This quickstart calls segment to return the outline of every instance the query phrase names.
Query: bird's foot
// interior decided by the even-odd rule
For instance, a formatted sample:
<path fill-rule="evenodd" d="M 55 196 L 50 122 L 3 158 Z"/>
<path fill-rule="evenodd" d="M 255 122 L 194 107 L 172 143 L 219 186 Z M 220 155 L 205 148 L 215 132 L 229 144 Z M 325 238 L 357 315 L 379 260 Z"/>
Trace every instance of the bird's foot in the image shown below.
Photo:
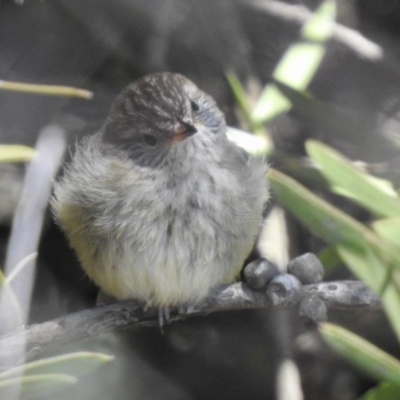
<path fill-rule="evenodd" d="M 163 326 L 166 324 L 164 323 L 168 323 L 170 319 L 170 308 L 168 307 L 159 307 L 158 310 L 158 323 L 161 331 L 163 334 Z"/>
<path fill-rule="evenodd" d="M 196 304 L 187 304 L 179 306 L 178 310 L 178 314 L 185 316 L 183 315 L 194 313 L 197 309 Z"/>

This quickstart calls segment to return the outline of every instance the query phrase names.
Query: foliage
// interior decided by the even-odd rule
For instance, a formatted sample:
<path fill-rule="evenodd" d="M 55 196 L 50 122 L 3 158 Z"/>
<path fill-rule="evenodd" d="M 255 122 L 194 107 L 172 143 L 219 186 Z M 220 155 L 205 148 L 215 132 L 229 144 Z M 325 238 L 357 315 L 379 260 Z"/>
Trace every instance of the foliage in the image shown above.
<path fill-rule="evenodd" d="M 269 180 L 273 196 L 300 221 L 315 234 L 327 242 L 329 246 L 321 252 L 321 259 L 329 268 L 341 260 L 355 275 L 381 296 L 384 309 L 400 342 L 400 321 L 398 314 L 400 307 L 400 207 L 399 195 L 390 182 L 372 176 L 334 149 L 319 142 L 310 140 L 306 144 L 306 151 L 312 163 L 309 172 L 318 174 L 325 187 L 357 204 L 372 214 L 373 221 L 367 225 L 358 221 L 338 208 L 317 196 L 294 179 L 274 169 L 270 169 Z M 352 119 L 322 103 L 306 92 L 307 87 L 319 66 L 325 51 L 325 42 L 331 37 L 335 10 L 334 3 L 328 0 L 321 4 L 314 15 L 303 27 L 300 41 L 292 45 L 284 55 L 273 73 L 272 82 L 266 85 L 253 108 L 244 89 L 232 73 L 228 74 L 228 79 L 238 104 L 254 133 L 259 134 L 271 120 L 278 115 L 293 108 L 320 123 L 330 123 L 346 132 L 351 132 L 360 127 Z M 364 395 L 363 400 L 400 398 L 400 361 L 358 336 L 340 327 L 326 323 L 321 325 L 320 332 L 327 342 L 342 355 L 377 379 L 381 383 Z"/>
<path fill-rule="evenodd" d="M 0 80 L 0 90 L 14 91 L 28 93 L 39 95 L 66 96 L 78 97 L 86 99 L 92 99 L 93 93 L 89 91 L 77 88 L 70 87 L 66 86 L 48 85 L 38 84 L 31 84 L 19 82 L 15 82 L 7 81 Z"/>
<path fill-rule="evenodd" d="M 20 394 L 20 399 L 39 398 L 44 395 L 61 389 L 72 384 L 77 383 L 79 379 L 86 374 L 91 372 L 96 368 L 112 360 L 112 357 L 101 353 L 81 352 L 77 352 L 40 360 L 25 364 L 21 366 L 9 369 L 4 372 L 0 373 L 0 398 L 7 398 L 8 393 L 18 390 Z"/>
<path fill-rule="evenodd" d="M 11 394 L 19 394 L 19 399 L 39 398 L 44 395 L 59 390 L 64 387 L 74 384 L 84 375 L 92 371 L 101 365 L 111 360 L 111 356 L 105 354 L 88 352 L 77 352 L 23 364 L 20 366 L 8 369 L 0 373 L 0 398 L 6 398 Z M 92 98 L 92 93 L 81 89 L 66 87 L 47 85 L 26 84 L 17 82 L 0 81 L 0 90 L 6 90 L 47 95 L 76 96 L 88 99 Z M 15 267 L 10 275 L 6 277 L 0 269 L 0 300 L 4 301 L 5 295 L 11 300 L 9 304 L 13 306 L 12 312 L 20 314 L 20 308 L 16 297 L 11 288 L 10 284 L 16 275 L 20 273 L 32 258 L 36 257 L 36 252 L 24 259 Z M 36 155 L 35 149 L 22 145 L 0 145 L 0 162 L 20 162 L 31 161 Z"/>

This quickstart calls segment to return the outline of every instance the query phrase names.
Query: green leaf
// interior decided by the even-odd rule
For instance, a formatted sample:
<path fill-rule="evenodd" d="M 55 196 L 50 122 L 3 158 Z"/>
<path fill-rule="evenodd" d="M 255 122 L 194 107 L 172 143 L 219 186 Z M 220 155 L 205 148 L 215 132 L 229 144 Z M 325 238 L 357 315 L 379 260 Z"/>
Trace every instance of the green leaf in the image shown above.
<path fill-rule="evenodd" d="M 400 247 L 400 217 L 391 217 L 393 218 L 388 218 L 375 221 L 371 224 L 371 228 L 382 238 L 393 244 L 395 246 Z"/>
<path fill-rule="evenodd" d="M 377 293 L 379 293 L 386 313 L 389 319 L 397 337 L 400 342 L 400 321 L 399 317 L 400 301 L 400 271 L 392 266 L 389 261 L 385 263 L 379 255 L 373 251 L 372 247 L 367 242 L 356 245 L 349 245 L 345 243 L 335 245 L 336 251 L 340 257 L 357 277 L 361 279 Z"/>
<path fill-rule="evenodd" d="M 236 101 L 239 106 L 245 114 L 246 118 L 250 121 L 250 115 L 251 113 L 249 105 L 248 97 L 245 90 L 242 85 L 237 76 L 232 72 L 227 72 L 226 75 L 227 79 Z"/>
<path fill-rule="evenodd" d="M 303 90 L 307 87 L 315 73 L 323 57 L 325 51 L 322 45 L 315 43 L 300 43 L 290 47 L 274 72 L 272 77 L 277 81 L 282 82 L 291 87 L 298 90 Z"/>
<path fill-rule="evenodd" d="M 304 90 L 309 84 L 320 64 L 325 53 L 324 42 L 331 37 L 334 24 L 335 12 L 335 1 L 327 0 L 319 6 L 315 13 L 304 25 L 301 32 L 301 38 L 313 41 L 308 43 L 300 42 L 290 46 L 283 56 L 273 73 L 273 80 L 281 82 L 297 90 Z M 291 108 L 291 103 L 273 83 L 265 87 L 252 113 L 251 118 L 254 123 L 262 123 L 270 120 L 279 114 L 288 110 Z"/>
<path fill-rule="evenodd" d="M 376 379 L 390 382 L 400 389 L 400 361 L 390 355 L 364 339 L 345 329 L 329 323 L 322 323 L 319 328 L 320 332 L 329 345 L 361 369 L 368 373 Z"/>
<path fill-rule="evenodd" d="M 340 153 L 326 145 L 316 141 L 310 140 L 306 142 L 306 148 L 307 152 L 312 159 L 321 169 L 321 171 L 336 192 L 351 198 L 356 202 L 377 215 L 386 217 L 395 216 L 400 216 L 400 201 L 396 193 L 388 182 L 370 176 L 354 166 L 351 162 Z"/>
<path fill-rule="evenodd" d="M 400 340 L 400 320 L 397 313 L 400 308 L 400 252 L 389 243 L 384 242 L 369 229 L 343 212 L 315 195 L 294 180 L 275 170 L 269 170 L 269 180 L 273 193 L 280 203 L 301 221 L 312 231 L 329 243 L 335 245 L 335 249 L 339 256 L 357 277 L 361 279 L 377 293 L 383 292 L 382 296 L 383 304 L 394 329 Z"/>
<path fill-rule="evenodd" d="M 323 265 L 326 273 L 328 271 L 342 262 L 334 246 L 330 245 L 318 252 L 317 256 Z"/>
<path fill-rule="evenodd" d="M 284 96 L 276 86 L 276 85 L 272 83 L 267 85 L 262 92 L 252 113 L 251 119 L 254 123 L 259 124 L 267 122 L 271 120 L 278 115 L 290 109 L 291 105 L 290 101 Z"/>
<path fill-rule="evenodd" d="M 274 195 L 280 202 L 285 207 L 316 234 L 329 243 L 337 243 L 344 242 L 356 243 L 365 240 L 365 236 L 370 233 L 366 227 L 340 210 L 315 195 L 299 183 L 287 176 L 271 168 L 268 175 L 270 185 Z"/>
<path fill-rule="evenodd" d="M 325 42 L 331 38 L 333 30 L 336 13 L 336 8 L 335 1 L 329 0 L 322 3 L 318 8 L 315 13 L 307 22 L 303 27 L 301 32 L 301 36 L 306 39 L 313 41 Z"/>
<path fill-rule="evenodd" d="M 4 274 L 0 268 L 0 290 L 1 288 L 6 282 L 6 278 Z"/>
<path fill-rule="evenodd" d="M 398 316 L 400 307 L 400 254 L 396 240 L 399 236 L 400 218 L 395 217 L 375 222 L 372 226 L 377 235 L 366 227 L 316 196 L 295 181 L 275 171 L 271 171 L 270 176 L 271 187 L 283 205 L 314 232 L 333 245 L 333 249 L 326 250 L 328 256 L 335 252 L 343 260 L 356 276 L 363 280 L 375 291 L 381 294 L 383 304 L 388 317 L 399 340 L 400 340 L 400 320 Z M 315 145 L 313 156 L 318 153 L 317 161 L 323 164 L 323 174 L 326 170 L 333 174 L 342 173 L 346 183 L 344 186 L 357 195 L 361 192 L 366 200 L 365 190 L 371 196 L 373 201 L 377 201 L 376 192 L 387 202 L 386 206 L 392 206 L 391 200 L 398 201 L 397 196 L 391 188 L 381 181 L 374 179 L 359 171 L 338 153 L 323 145 L 313 142 L 311 146 Z M 369 348 L 362 348 L 360 343 L 350 343 L 354 347 L 349 349 L 349 342 L 344 343 L 336 340 L 334 344 L 345 354 L 354 359 L 359 366 L 366 368 L 371 373 L 378 374 L 380 379 L 392 380 L 400 386 L 400 362 L 392 358 L 388 360 L 381 355 L 388 355 L 377 348 L 378 353 L 374 352 Z M 355 177 L 355 181 L 346 182 L 349 175 Z M 393 378 L 393 359 L 395 363 L 396 374 Z M 339 157 L 339 166 L 334 162 Z M 360 353 L 354 354 L 358 349 L 362 349 Z"/>
<path fill-rule="evenodd" d="M 6 398 L 6 394 L 20 385 L 22 399 L 29 398 L 36 398 L 45 394 L 53 392 L 71 384 L 75 383 L 84 375 L 92 371 L 99 366 L 113 359 L 112 357 L 101 353 L 81 352 L 77 352 L 40 360 L 25 364 L 21 366 L 10 369 L 0 374 L 0 398 Z"/>
<path fill-rule="evenodd" d="M 20 145 L 0 145 L 0 162 L 23 162 L 28 161 L 32 159 L 36 153 L 34 149 L 26 146 Z"/>
<path fill-rule="evenodd" d="M 33 84 L 18 82 L 6 81 L 0 80 L 0 90 L 16 91 L 41 95 L 66 96 L 74 96 L 83 98 L 88 100 L 93 98 L 93 93 L 89 91 L 77 88 L 71 87 L 51 85 Z"/>
<path fill-rule="evenodd" d="M 361 400 L 400 400 L 400 390 L 399 386 L 388 382 L 381 382 L 380 384 L 373 388 L 367 391 L 360 399 Z"/>
<path fill-rule="evenodd" d="M 107 362 L 111 361 L 113 357 L 102 353 L 86 352 L 75 352 L 77 353 L 72 353 L 31 362 L 8 370 L 0 374 L 0 382 L 4 379 L 23 375 L 27 376 L 30 375 L 47 374 L 56 371 L 58 373 L 67 374 L 78 378 L 92 371 L 99 366 Z"/>
<path fill-rule="evenodd" d="M 20 395 L 19 399 L 21 400 L 25 399 L 38 398 L 61 389 L 77 382 L 77 378 L 69 375 L 61 374 L 44 374 L 42 375 L 31 375 L 20 378 L 16 378 L 0 381 L 0 398 L 5 399 L 9 398 L 11 394 L 17 393 L 18 387 Z"/>

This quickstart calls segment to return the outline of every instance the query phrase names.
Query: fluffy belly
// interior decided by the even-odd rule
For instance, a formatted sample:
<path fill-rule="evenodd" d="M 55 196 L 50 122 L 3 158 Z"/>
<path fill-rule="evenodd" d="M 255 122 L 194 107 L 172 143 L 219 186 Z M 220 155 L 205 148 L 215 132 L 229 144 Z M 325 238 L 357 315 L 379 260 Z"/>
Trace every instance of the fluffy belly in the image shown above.
<path fill-rule="evenodd" d="M 261 168 L 256 180 L 252 174 L 252 180 L 246 179 L 240 174 L 208 165 L 205 172 L 202 164 L 198 164 L 192 177 L 172 185 L 168 176 L 158 177 L 163 183 L 156 186 L 149 185 L 149 171 L 142 174 L 143 182 L 139 181 L 129 185 L 120 185 L 106 195 L 98 196 L 114 182 L 106 180 L 107 185 L 101 185 L 101 179 L 116 175 L 114 170 L 98 177 L 100 190 L 90 185 L 75 193 L 76 183 L 70 185 L 72 193 L 65 191 L 58 194 L 58 218 L 89 277 L 106 293 L 119 299 L 135 298 L 153 306 L 164 307 L 196 303 L 204 298 L 214 287 L 232 282 L 239 273 L 243 262 L 251 250 L 261 222 L 262 209 L 267 193 Z M 125 183 L 130 171 L 122 170 L 121 177 Z M 123 186 L 123 193 L 117 190 Z M 141 176 L 136 170 L 135 177 Z"/>
<path fill-rule="evenodd" d="M 224 249 L 217 250 L 218 240 L 211 245 L 207 244 L 207 238 L 199 239 L 196 249 L 192 248 L 183 242 L 180 246 L 171 239 L 168 247 L 158 246 L 153 243 L 140 250 L 135 249 L 135 246 L 128 246 L 117 258 L 114 250 L 109 254 L 105 251 L 102 258 L 98 260 L 94 268 L 87 268 L 89 275 L 106 293 L 120 299 L 136 298 L 143 301 L 147 304 L 158 307 L 188 304 L 194 304 L 206 297 L 213 288 L 223 284 L 231 283 L 239 273 L 244 260 L 250 250 L 252 243 L 247 243 L 244 247 L 243 243 L 224 243 Z"/>
<path fill-rule="evenodd" d="M 158 307 L 188 304 L 195 304 L 204 298 L 213 288 L 222 284 L 232 282 L 241 268 L 234 270 L 224 274 L 218 273 L 219 266 L 209 265 L 204 267 L 204 270 L 190 271 L 190 267 L 185 267 L 165 264 L 161 266 L 141 267 L 133 267 L 132 265 L 121 268 L 118 274 L 113 276 L 103 284 L 99 283 L 105 291 L 114 296 L 121 299 L 135 298 L 143 301 L 147 304 Z"/>

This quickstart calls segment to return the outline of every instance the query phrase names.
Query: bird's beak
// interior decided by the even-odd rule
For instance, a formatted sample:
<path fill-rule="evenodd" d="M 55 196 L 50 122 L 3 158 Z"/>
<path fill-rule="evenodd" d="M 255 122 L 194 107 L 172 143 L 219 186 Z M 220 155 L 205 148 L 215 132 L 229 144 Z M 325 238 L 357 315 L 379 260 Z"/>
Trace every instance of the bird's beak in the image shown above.
<path fill-rule="evenodd" d="M 172 136 L 172 140 L 173 142 L 178 141 L 182 141 L 198 132 L 197 131 L 197 130 L 193 124 L 192 121 L 179 120 L 177 124 L 175 125 Z"/>

